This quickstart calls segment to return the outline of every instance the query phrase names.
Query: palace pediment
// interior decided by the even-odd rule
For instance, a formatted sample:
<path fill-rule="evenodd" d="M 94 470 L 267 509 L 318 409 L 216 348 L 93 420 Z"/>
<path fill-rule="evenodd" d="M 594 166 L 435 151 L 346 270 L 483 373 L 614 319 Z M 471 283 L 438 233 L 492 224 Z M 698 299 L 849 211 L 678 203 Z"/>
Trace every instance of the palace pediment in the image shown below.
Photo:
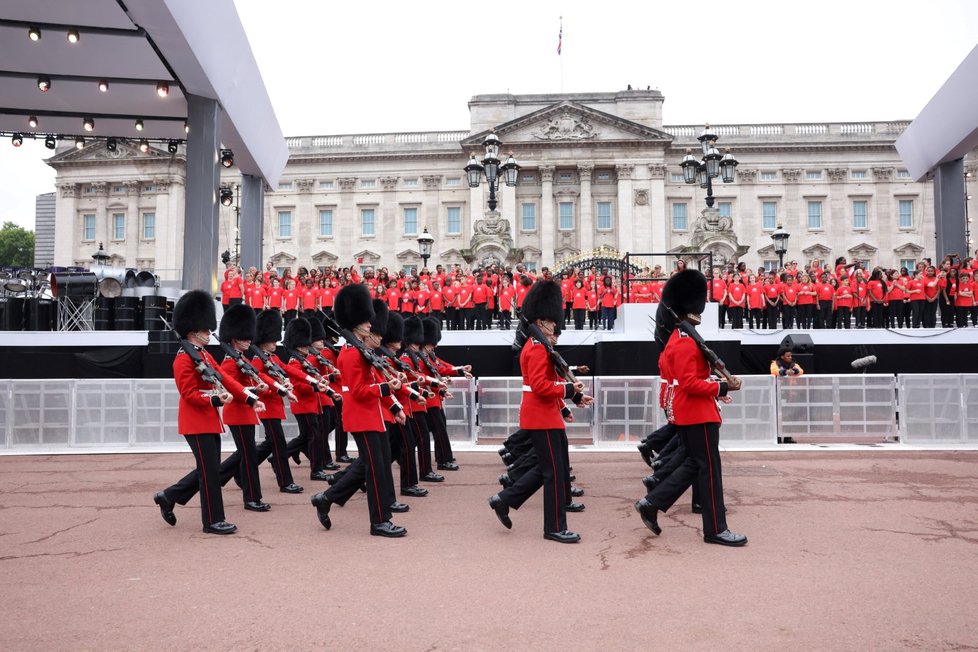
<path fill-rule="evenodd" d="M 591 143 L 597 144 L 630 141 L 661 142 L 667 146 L 674 138 L 667 133 L 569 100 L 536 111 L 499 125 L 494 132 L 507 147 L 518 143 L 549 144 L 559 145 Z M 462 141 L 463 148 L 479 148 L 489 132 L 485 130 Z"/>
<path fill-rule="evenodd" d="M 100 162 L 123 161 L 135 159 L 158 159 L 165 160 L 174 156 L 151 145 L 146 153 L 139 151 L 136 141 L 131 141 L 120 139 L 115 151 L 109 151 L 104 140 L 92 141 L 80 149 L 72 148 L 54 155 L 47 162 L 52 165 L 86 162 Z"/>

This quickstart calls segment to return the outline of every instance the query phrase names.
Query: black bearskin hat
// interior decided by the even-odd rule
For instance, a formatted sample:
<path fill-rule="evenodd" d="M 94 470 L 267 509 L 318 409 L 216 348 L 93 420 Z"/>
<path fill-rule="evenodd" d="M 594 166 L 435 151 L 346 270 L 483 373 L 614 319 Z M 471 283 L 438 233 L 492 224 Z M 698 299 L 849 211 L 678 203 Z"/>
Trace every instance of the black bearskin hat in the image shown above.
<path fill-rule="evenodd" d="M 396 342 L 402 342 L 404 335 L 404 320 L 401 314 L 397 312 L 389 312 L 387 328 L 383 337 L 382 342 L 385 344 Z"/>
<path fill-rule="evenodd" d="M 372 299 L 372 306 L 374 315 L 370 320 L 370 331 L 375 334 L 382 337 L 386 331 L 389 318 L 389 309 L 385 301 L 380 299 Z"/>
<path fill-rule="evenodd" d="M 423 345 L 437 345 L 440 338 L 440 330 L 438 322 L 433 318 L 430 317 L 422 319 L 423 331 Z"/>
<path fill-rule="evenodd" d="M 351 284 L 342 288 L 336 295 L 334 299 L 334 317 L 341 327 L 351 331 L 356 327 L 364 323 L 373 321 L 375 315 L 369 291 L 364 284 Z"/>
<path fill-rule="evenodd" d="M 286 328 L 284 340 L 285 345 L 289 348 L 306 347 L 310 346 L 312 341 L 312 328 L 308 320 L 302 317 L 297 317 L 291 321 Z"/>
<path fill-rule="evenodd" d="M 207 330 L 212 331 L 217 328 L 216 313 L 214 299 L 208 292 L 201 290 L 192 290 L 180 297 L 173 308 L 173 328 L 181 338 L 186 338 L 189 332 Z"/>
<path fill-rule="evenodd" d="M 230 343 L 232 339 L 244 341 L 249 340 L 253 341 L 256 327 L 256 318 L 254 310 L 249 306 L 242 304 L 229 307 L 224 313 L 219 324 L 219 340 L 226 343 Z"/>
<path fill-rule="evenodd" d="M 424 329 L 421 320 L 415 316 L 411 316 L 404 319 L 404 344 L 409 345 L 413 344 L 422 345 L 424 338 Z"/>
<path fill-rule="evenodd" d="M 281 314 L 278 310 L 268 309 L 260 311 L 256 318 L 256 335 L 254 343 L 256 346 L 270 342 L 278 342 L 282 334 L 282 324 L 283 322 Z"/>
<path fill-rule="evenodd" d="M 312 342 L 319 340 L 325 341 L 327 335 L 322 323 L 318 318 L 313 317 L 313 318 L 306 320 L 309 322 L 311 329 L 310 337 Z"/>
<path fill-rule="evenodd" d="M 664 347 L 676 326 L 675 321 L 664 306 L 671 307 L 681 321 L 689 314 L 701 314 L 705 309 L 708 289 L 705 276 L 697 270 L 685 269 L 672 276 L 663 287 L 661 302 L 656 314 L 656 323 L 655 338 L 660 347 Z"/>
<path fill-rule="evenodd" d="M 530 289 L 525 296 L 522 307 L 522 313 L 528 322 L 540 319 L 552 321 L 558 324 L 562 322 L 564 311 L 564 304 L 560 286 L 552 280 L 538 280 Z"/>

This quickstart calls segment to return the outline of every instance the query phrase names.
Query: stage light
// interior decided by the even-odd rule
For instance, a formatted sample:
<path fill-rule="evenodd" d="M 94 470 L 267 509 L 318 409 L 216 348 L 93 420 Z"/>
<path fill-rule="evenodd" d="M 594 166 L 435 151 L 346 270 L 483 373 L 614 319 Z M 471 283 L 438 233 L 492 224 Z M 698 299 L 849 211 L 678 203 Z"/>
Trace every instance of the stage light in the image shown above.
<path fill-rule="evenodd" d="M 221 187 L 220 192 L 220 201 L 223 206 L 230 206 L 233 202 L 233 191 L 228 187 Z"/>
<path fill-rule="evenodd" d="M 37 127 L 39 123 L 38 118 L 35 116 L 29 116 L 28 120 L 28 124 L 31 129 L 32 127 L 32 129 Z"/>
<path fill-rule="evenodd" d="M 157 85 L 157 94 L 162 98 L 167 97 L 169 92 L 169 86 L 167 82 L 159 82 Z"/>
<path fill-rule="evenodd" d="M 147 139 L 140 139 L 138 146 L 139 150 L 143 153 L 147 153 L 149 149 L 149 143 Z"/>
<path fill-rule="evenodd" d="M 38 27 L 31 25 L 28 30 L 28 36 L 31 41 L 35 42 L 40 41 L 42 37 L 41 31 Z"/>
<path fill-rule="evenodd" d="M 75 28 L 70 28 L 66 34 L 66 39 L 70 44 L 74 44 L 78 43 L 80 39 L 80 35 L 79 31 Z"/>
<path fill-rule="evenodd" d="M 88 132 L 93 132 L 95 128 L 95 123 L 94 119 L 90 118 L 83 118 L 83 129 Z"/>
<path fill-rule="evenodd" d="M 49 77 L 42 77 L 44 76 L 38 78 L 37 82 L 37 86 L 40 92 L 48 92 L 51 87 L 51 81 Z"/>
<path fill-rule="evenodd" d="M 75 145 L 76 149 L 83 149 L 85 145 L 85 140 L 84 138 L 79 136 L 75 138 Z"/>
<path fill-rule="evenodd" d="M 190 130 L 190 127 L 188 122 L 185 122 L 184 126 L 185 130 L 185 133 L 189 134 Z"/>
<path fill-rule="evenodd" d="M 106 141 L 106 149 L 111 152 L 117 151 L 118 143 L 117 139 L 113 137 L 109 137 Z"/>
<path fill-rule="evenodd" d="M 45 147 L 52 150 L 56 148 L 57 142 L 54 136 L 49 135 L 45 139 L 44 143 Z"/>
<path fill-rule="evenodd" d="M 99 91 L 103 93 L 108 92 L 109 88 L 109 82 L 103 79 L 98 81 L 98 87 Z"/>
<path fill-rule="evenodd" d="M 136 131 L 142 131 L 144 127 L 144 125 L 143 120 L 139 119 L 137 119 L 134 124 L 134 127 Z"/>
<path fill-rule="evenodd" d="M 23 144 L 23 139 L 22 134 L 16 133 L 11 136 L 11 142 L 14 147 L 19 147 Z"/>
<path fill-rule="evenodd" d="M 179 143 L 175 140 L 170 140 L 167 145 L 167 149 L 169 153 L 174 154 L 178 151 L 178 147 Z"/>
<path fill-rule="evenodd" d="M 220 162 L 223 167 L 228 168 L 232 167 L 234 164 L 233 154 L 232 150 L 228 149 L 222 149 L 220 152 Z"/>

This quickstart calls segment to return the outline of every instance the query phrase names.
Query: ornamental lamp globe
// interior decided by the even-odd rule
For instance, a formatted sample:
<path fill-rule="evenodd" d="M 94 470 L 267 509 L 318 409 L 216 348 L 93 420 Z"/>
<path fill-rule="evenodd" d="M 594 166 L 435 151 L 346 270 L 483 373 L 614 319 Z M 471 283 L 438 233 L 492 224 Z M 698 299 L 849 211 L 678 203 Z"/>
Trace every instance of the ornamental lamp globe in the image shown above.
<path fill-rule="evenodd" d="M 710 128 L 709 124 L 706 124 L 702 133 L 697 139 L 701 143 L 702 151 L 704 156 L 708 153 L 709 149 L 713 147 L 719 138 L 714 131 Z"/>
<path fill-rule="evenodd" d="M 697 169 L 700 163 L 699 160 L 694 157 L 688 148 L 686 156 L 682 159 L 681 164 L 685 184 L 693 184 L 697 182 Z"/>
<path fill-rule="evenodd" d="M 520 167 L 511 153 L 505 163 L 500 167 L 503 173 L 506 186 L 511 187 L 516 187 L 518 184 L 518 175 Z"/>
<path fill-rule="evenodd" d="M 735 179 L 735 169 L 739 162 L 728 149 L 720 162 L 720 174 L 724 183 L 732 183 Z"/>
<path fill-rule="evenodd" d="M 710 147 L 704 156 L 704 161 L 707 169 L 707 173 L 711 179 L 719 176 L 719 165 L 722 158 L 723 158 L 719 151 L 714 147 Z"/>
<path fill-rule="evenodd" d="M 467 175 L 468 183 L 470 188 L 475 188 L 479 187 L 483 170 L 483 165 L 476 159 L 474 154 L 473 154 L 464 169 Z"/>

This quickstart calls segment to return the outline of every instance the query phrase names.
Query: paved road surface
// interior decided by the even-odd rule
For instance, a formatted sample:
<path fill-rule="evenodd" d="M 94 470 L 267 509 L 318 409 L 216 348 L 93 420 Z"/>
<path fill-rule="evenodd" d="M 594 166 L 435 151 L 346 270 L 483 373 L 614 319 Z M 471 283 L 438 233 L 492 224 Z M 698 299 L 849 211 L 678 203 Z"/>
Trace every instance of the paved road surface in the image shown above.
<path fill-rule="evenodd" d="M 544 540 L 539 496 L 514 515 L 514 530 L 504 530 L 486 505 L 502 467 L 495 453 L 459 454 L 461 469 L 423 499 L 410 499 L 411 513 L 394 516 L 410 533 L 401 541 L 368 537 L 364 496 L 333 510 L 333 530 L 322 530 L 309 503 L 308 465 L 300 466 L 296 477 L 308 490 L 298 497 L 275 492 L 267 464 L 261 473 L 272 512 L 244 512 L 237 488 L 225 490 L 228 518 L 239 526 L 238 534 L 223 538 L 201 533 L 198 501 L 177 510 L 177 527 L 164 524 L 151 495 L 183 474 L 192 462 L 191 454 L 0 457 L 0 649 L 5 650 L 615 650 L 978 650 L 978 452 L 724 453 L 730 526 L 750 536 L 747 548 L 731 549 L 702 543 L 699 517 L 690 513 L 687 497 L 660 520 L 665 532 L 657 539 L 643 527 L 631 505 L 643 492 L 640 479 L 646 471 L 637 454 L 571 453 L 587 511 L 568 515 L 572 528 L 583 533 L 580 545 L 562 545 Z"/>

